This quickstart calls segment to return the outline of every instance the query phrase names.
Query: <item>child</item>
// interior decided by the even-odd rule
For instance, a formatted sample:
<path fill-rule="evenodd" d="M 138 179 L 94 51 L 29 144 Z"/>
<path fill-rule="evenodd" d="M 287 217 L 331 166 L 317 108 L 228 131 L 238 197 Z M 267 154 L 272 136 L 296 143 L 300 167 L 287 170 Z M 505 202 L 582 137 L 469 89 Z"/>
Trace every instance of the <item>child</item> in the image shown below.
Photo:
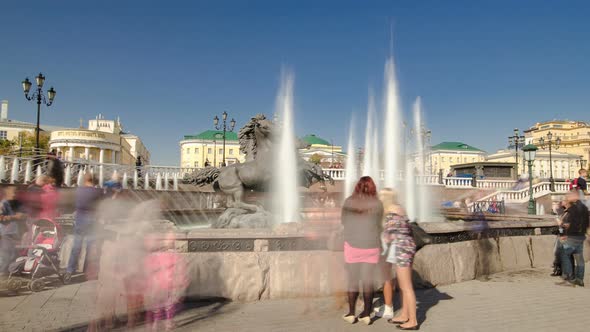
<path fill-rule="evenodd" d="M 149 253 L 144 260 L 144 266 L 146 278 L 146 290 L 144 296 L 144 300 L 146 311 L 146 322 L 152 331 L 158 331 L 158 325 L 160 321 L 164 321 L 164 330 L 169 331 L 174 329 L 173 319 L 184 294 L 185 289 L 188 283 L 185 263 L 180 255 L 175 252 L 174 235 L 170 233 L 163 238 L 151 235 L 146 238 L 146 246 Z"/>

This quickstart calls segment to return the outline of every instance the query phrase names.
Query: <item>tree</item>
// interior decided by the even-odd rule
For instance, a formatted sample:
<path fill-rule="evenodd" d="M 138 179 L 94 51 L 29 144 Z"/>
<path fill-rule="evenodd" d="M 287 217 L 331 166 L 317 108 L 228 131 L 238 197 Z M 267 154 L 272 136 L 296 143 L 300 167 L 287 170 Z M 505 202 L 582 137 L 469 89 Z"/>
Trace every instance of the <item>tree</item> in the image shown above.
<path fill-rule="evenodd" d="M 35 148 L 36 144 L 35 134 L 23 130 L 20 134 L 22 138 L 22 156 L 32 155 Z M 49 144 L 50 135 L 46 132 L 40 132 L 39 141 L 39 146 L 41 151 L 47 151 Z M 13 150 L 18 152 L 21 147 L 21 139 L 17 136 L 12 140 L 12 144 Z"/>
<path fill-rule="evenodd" d="M 320 154 L 316 153 L 309 158 L 309 161 L 315 164 L 319 165 L 321 162 L 323 158 Z"/>
<path fill-rule="evenodd" d="M 0 155 L 5 155 L 10 154 L 13 150 L 13 141 L 8 140 L 6 139 L 2 139 L 4 140 L 0 140 Z"/>

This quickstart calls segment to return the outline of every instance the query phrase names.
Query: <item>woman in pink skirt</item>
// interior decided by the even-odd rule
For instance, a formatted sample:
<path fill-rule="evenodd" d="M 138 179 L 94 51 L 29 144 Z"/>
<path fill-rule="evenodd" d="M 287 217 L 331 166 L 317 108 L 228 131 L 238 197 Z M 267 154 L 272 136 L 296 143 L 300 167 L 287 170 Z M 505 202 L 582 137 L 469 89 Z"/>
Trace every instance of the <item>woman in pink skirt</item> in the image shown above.
<path fill-rule="evenodd" d="M 381 225 L 383 214 L 383 205 L 377 197 L 376 183 L 368 176 L 363 176 L 356 185 L 353 194 L 344 201 L 342 212 L 342 217 L 344 248 L 344 255 L 348 279 L 348 292 L 349 312 L 343 316 L 344 320 L 352 324 L 356 322 L 355 309 L 356 303 L 359 293 L 359 282 L 363 291 L 364 311 L 358 316 L 358 320 L 368 325 L 372 322 L 370 316 L 374 292 L 374 277 L 375 269 L 379 261 L 381 243 L 380 242 Z"/>

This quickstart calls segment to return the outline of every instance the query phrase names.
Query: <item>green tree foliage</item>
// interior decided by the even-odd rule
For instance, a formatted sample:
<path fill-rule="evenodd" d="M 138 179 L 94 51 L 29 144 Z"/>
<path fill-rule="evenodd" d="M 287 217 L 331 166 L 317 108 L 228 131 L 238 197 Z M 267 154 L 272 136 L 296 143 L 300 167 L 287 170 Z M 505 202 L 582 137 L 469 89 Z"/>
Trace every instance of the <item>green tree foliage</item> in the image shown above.
<path fill-rule="evenodd" d="M 18 154 L 21 147 L 21 141 L 22 143 L 22 155 L 25 156 L 32 155 L 36 145 L 35 134 L 30 132 L 22 131 L 20 134 L 20 139 L 17 135 L 12 141 L 9 141 L 11 146 L 12 152 Z M 39 141 L 40 148 L 43 153 L 48 150 L 50 136 L 48 132 L 40 132 Z"/>
<path fill-rule="evenodd" d="M 320 164 L 323 158 L 320 154 L 314 153 L 309 159 L 309 161 L 315 164 Z"/>

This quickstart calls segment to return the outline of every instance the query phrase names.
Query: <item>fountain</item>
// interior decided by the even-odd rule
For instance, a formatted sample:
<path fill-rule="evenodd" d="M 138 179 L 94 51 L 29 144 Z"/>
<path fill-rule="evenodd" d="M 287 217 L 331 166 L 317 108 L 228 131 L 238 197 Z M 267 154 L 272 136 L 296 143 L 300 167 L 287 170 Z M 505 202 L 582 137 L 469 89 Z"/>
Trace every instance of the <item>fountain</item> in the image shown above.
<path fill-rule="evenodd" d="M 379 166 L 377 134 L 375 102 L 373 92 L 370 89 L 369 94 L 367 110 L 367 118 L 365 136 L 365 143 L 363 161 L 362 176 L 370 176 L 378 185 L 380 181 L 379 174 Z"/>
<path fill-rule="evenodd" d="M 424 180 L 426 173 L 427 158 L 428 158 L 424 142 L 425 137 L 423 134 L 425 128 L 421 106 L 421 98 L 418 96 L 413 106 L 414 124 L 414 130 L 415 146 L 417 158 L 417 163 L 415 166 L 417 169 L 417 174 L 421 175 Z M 417 220 L 424 222 L 431 220 L 432 215 L 431 200 L 430 198 L 431 194 L 425 183 L 420 183 L 416 188 L 417 190 L 411 194 L 407 192 L 408 200 L 415 200 L 416 216 Z"/>
<path fill-rule="evenodd" d="M 279 114 L 281 121 L 280 136 L 279 140 L 277 157 L 274 159 L 273 182 L 271 183 L 273 196 L 273 212 L 279 222 L 288 222 L 299 221 L 299 200 L 297 180 L 297 153 L 296 149 L 293 119 L 293 88 L 294 80 L 293 75 L 290 71 L 285 71 L 282 76 L 280 89 L 277 98 L 277 114 Z"/>
<path fill-rule="evenodd" d="M 358 172 L 357 167 L 358 169 L 355 151 L 354 134 L 354 119 L 351 119 L 349 133 L 349 137 L 347 147 L 346 172 L 345 184 L 344 189 L 343 199 L 344 199 L 352 194 L 355 184 L 358 179 L 357 172 Z"/>
<path fill-rule="evenodd" d="M 384 153 L 385 158 L 384 169 L 384 187 L 395 188 L 400 175 L 401 165 L 401 146 L 400 142 L 402 142 L 401 125 L 402 121 L 398 89 L 395 73 L 395 65 L 393 55 L 386 61 L 385 70 L 385 85 L 384 104 L 385 108 L 384 117 L 384 149 L 387 153 Z"/>

